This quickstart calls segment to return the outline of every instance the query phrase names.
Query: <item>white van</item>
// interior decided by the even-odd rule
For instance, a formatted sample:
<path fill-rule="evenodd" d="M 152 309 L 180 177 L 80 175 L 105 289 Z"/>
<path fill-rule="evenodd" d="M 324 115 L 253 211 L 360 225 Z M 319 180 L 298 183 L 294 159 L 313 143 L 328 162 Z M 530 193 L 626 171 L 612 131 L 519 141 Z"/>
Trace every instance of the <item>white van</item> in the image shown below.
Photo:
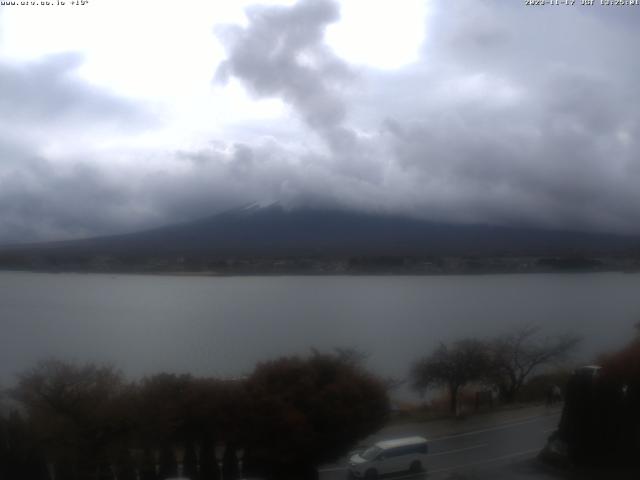
<path fill-rule="evenodd" d="M 428 448 L 426 438 L 415 436 L 381 441 L 359 453 L 352 455 L 349 461 L 349 470 L 351 475 L 356 478 L 375 479 L 378 475 L 406 471 L 417 473 L 423 470 L 426 463 Z"/>

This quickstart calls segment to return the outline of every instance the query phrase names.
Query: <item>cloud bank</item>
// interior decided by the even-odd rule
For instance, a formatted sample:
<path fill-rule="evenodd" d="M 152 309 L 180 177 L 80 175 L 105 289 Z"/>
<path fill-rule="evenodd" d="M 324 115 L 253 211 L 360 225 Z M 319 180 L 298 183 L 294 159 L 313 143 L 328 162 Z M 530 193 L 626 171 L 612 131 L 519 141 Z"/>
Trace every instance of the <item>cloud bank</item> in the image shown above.
<path fill-rule="evenodd" d="M 329 0 L 300 0 L 292 6 L 256 6 L 247 11 L 247 25 L 216 27 L 228 55 L 218 67 L 212 88 L 225 89 L 236 81 L 256 99 L 279 99 L 289 108 L 283 117 L 259 124 L 229 124 L 226 135 L 201 145 L 163 149 L 108 149 L 87 147 L 64 158 L 50 147 L 55 137 L 70 141 L 80 125 L 98 145 L 113 136 L 158 127 L 142 106 L 82 82 L 73 73 L 82 59 L 71 54 L 20 65 L 0 63 L 0 241 L 21 241 L 101 234 L 196 218 L 250 201 L 279 201 L 288 206 L 319 205 L 403 213 L 435 220 L 640 233 L 640 98 L 636 80 L 640 62 L 633 48 L 640 35 L 636 27 L 640 9 L 574 8 L 527 8 L 493 0 L 431 1 L 420 60 L 394 71 L 349 64 L 328 48 L 323 34 L 328 25 L 340 21 L 340 3 Z M 392 34 L 381 25 L 380 35 Z"/>

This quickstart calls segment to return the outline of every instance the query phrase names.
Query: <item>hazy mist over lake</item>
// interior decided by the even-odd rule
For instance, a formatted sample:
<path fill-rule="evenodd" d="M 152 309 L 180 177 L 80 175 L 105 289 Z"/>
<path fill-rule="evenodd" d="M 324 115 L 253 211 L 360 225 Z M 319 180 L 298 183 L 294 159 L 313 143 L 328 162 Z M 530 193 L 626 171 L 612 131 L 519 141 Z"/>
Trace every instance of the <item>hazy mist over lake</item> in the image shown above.
<path fill-rule="evenodd" d="M 565 274 L 452 276 L 224 277 L 197 277 L 83 274 L 49 274 L 0 272 L 0 385 L 12 385 L 15 374 L 34 365 L 40 358 L 53 356 L 71 360 L 113 363 L 132 378 L 161 371 L 188 372 L 200 375 L 235 376 L 249 373 L 256 362 L 290 354 L 307 354 L 311 348 L 328 351 L 336 347 L 354 347 L 370 354 L 367 366 L 380 375 L 404 378 L 412 362 L 431 351 L 437 344 L 465 337 L 483 337 L 507 332 L 510 327 L 529 322 L 541 325 L 545 334 L 569 332 L 583 335 L 584 339 L 575 361 L 591 361 L 597 353 L 623 345 L 631 336 L 640 311 L 637 274 Z"/>

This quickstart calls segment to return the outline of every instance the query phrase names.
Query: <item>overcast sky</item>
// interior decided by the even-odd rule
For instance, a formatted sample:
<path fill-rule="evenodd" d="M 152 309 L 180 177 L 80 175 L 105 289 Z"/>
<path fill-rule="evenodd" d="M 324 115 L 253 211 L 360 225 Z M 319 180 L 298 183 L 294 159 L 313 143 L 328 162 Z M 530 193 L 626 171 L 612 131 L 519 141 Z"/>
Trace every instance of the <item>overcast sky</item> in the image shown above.
<path fill-rule="evenodd" d="M 67 238 L 133 230 L 205 216 L 245 203 L 278 201 L 288 206 L 323 205 L 406 213 L 437 220 L 640 233 L 640 7 L 526 6 L 519 0 L 323 0 L 237 1 L 93 0 L 82 6 L 0 6 L 0 243 Z"/>

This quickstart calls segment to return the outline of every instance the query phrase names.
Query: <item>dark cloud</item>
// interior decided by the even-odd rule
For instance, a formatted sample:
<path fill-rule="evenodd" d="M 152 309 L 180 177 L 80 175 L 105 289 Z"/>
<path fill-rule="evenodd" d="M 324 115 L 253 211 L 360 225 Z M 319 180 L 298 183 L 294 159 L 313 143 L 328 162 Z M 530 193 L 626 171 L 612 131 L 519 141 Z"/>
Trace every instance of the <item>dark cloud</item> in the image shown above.
<path fill-rule="evenodd" d="M 338 6 L 332 0 L 302 0 L 292 7 L 256 6 L 247 11 L 249 26 L 245 29 L 238 27 L 229 27 L 220 30 L 220 36 L 228 46 L 229 54 L 227 60 L 221 64 L 218 70 L 218 78 L 223 81 L 231 75 L 240 77 L 255 95 L 284 97 L 312 128 L 331 129 L 344 120 L 346 109 L 338 88 L 352 77 L 348 66 L 334 55 L 324 44 L 323 40 L 325 27 L 339 18 Z"/>
<path fill-rule="evenodd" d="M 638 58 L 619 46 L 637 40 L 638 34 L 627 31 L 606 15 L 606 22 L 596 10 L 543 8 L 533 11 L 492 1 L 460 1 L 454 5 L 439 3 L 421 67 L 378 76 L 366 102 L 382 106 L 388 117 L 385 124 L 397 164 L 421 180 L 423 187 L 417 201 L 426 216 L 475 222 L 514 223 L 570 228 L 638 232 L 639 208 L 638 144 L 636 140 L 640 124 L 640 98 L 632 72 L 640 69 Z M 388 102 L 388 91 L 395 86 L 400 94 Z"/>
<path fill-rule="evenodd" d="M 246 27 L 226 27 L 219 32 L 229 54 L 218 70 L 218 80 L 238 79 L 254 96 L 279 98 L 289 105 L 299 123 L 286 120 L 230 126 L 230 138 L 216 139 L 211 145 L 172 152 L 129 152 L 113 167 L 103 153 L 61 162 L 50 158 L 11 130 L 0 141 L 0 240 L 63 237 L 129 230 L 194 218 L 252 201 L 279 201 L 290 206 L 316 204 L 402 212 L 431 219 L 640 233 L 640 97 L 636 82 L 640 59 L 634 51 L 640 32 L 629 24 L 640 8 L 568 7 L 525 8 L 519 1 L 471 0 L 432 2 L 421 59 L 394 72 L 350 66 L 325 45 L 324 29 L 339 18 L 338 3 L 328 0 L 301 0 L 293 6 L 262 6 L 249 9 Z M 128 125 L 138 114 L 135 106 L 83 83 L 74 74 L 79 57 L 60 56 L 25 65 L 0 65 L 0 123 L 9 124 L 9 116 L 47 130 L 82 117 L 87 125 L 106 123 Z"/>
<path fill-rule="evenodd" d="M 70 53 L 50 56 L 30 63 L 0 63 L 0 206 L 0 243 L 81 236 L 105 233 L 126 227 L 135 215 L 136 207 L 128 204 L 127 183 L 115 183 L 113 173 L 93 164 L 92 158 L 78 159 L 52 159 L 43 154 L 47 143 L 62 138 L 71 143 L 75 137 L 83 142 L 89 133 L 144 129 L 156 124 L 141 104 L 118 97 L 91 85 L 77 77 L 76 72 L 83 59 L 78 55 Z"/>
<path fill-rule="evenodd" d="M 354 152 L 358 145 L 357 135 L 344 125 L 347 115 L 347 106 L 343 96 L 344 90 L 354 78 L 354 73 L 347 64 L 336 56 L 324 43 L 324 31 L 327 26 L 339 19 L 339 7 L 333 0 L 301 0 L 292 7 L 270 6 L 254 6 L 247 11 L 249 23 L 247 28 L 227 27 L 220 30 L 220 36 L 228 47 L 228 58 L 219 66 L 217 78 L 225 82 L 231 75 L 241 79 L 251 92 L 260 97 L 279 97 L 289 103 L 304 122 L 320 135 L 334 152 Z"/>
<path fill-rule="evenodd" d="M 635 231 L 640 214 L 636 192 L 638 147 L 635 140 L 640 122 L 635 70 L 640 72 L 640 63 L 625 45 L 633 45 L 639 34 L 618 27 L 624 15 L 611 14 L 599 7 L 551 8 L 537 9 L 491 0 L 434 3 L 422 63 L 393 72 L 366 72 L 367 87 L 344 100 L 332 71 L 324 71 L 321 63 L 308 62 L 316 51 L 339 63 L 325 53 L 321 30 L 337 16 L 333 2 L 300 2 L 294 7 L 264 7 L 249 14 L 249 27 L 230 31 L 229 58 L 220 71 L 240 78 L 250 90 L 262 96 L 278 96 L 290 103 L 303 119 L 329 143 L 335 164 L 330 167 L 339 185 L 345 176 L 367 180 L 376 193 L 362 202 L 445 220 L 538 225 L 571 228 Z M 375 116 L 384 127 L 363 139 L 354 133 L 353 118 L 375 125 Z M 301 101 L 307 93 L 312 100 L 317 93 L 333 115 L 327 115 L 312 101 Z M 309 35 L 301 38 L 295 36 L 299 24 L 309 29 Z M 621 170 L 629 170 L 626 177 L 620 175 Z"/>
<path fill-rule="evenodd" d="M 96 232 L 105 233 L 114 228 L 121 226 L 123 218 L 119 218 L 117 210 L 127 198 L 122 195 L 122 188 L 109 182 L 108 175 L 87 163 L 73 163 L 63 166 L 51 162 L 34 154 L 27 145 L 19 145 L 0 137 L 0 154 L 4 160 L 0 165 L 0 241 L 7 242 L 53 238 L 68 238 L 76 236 L 83 236 Z"/>

